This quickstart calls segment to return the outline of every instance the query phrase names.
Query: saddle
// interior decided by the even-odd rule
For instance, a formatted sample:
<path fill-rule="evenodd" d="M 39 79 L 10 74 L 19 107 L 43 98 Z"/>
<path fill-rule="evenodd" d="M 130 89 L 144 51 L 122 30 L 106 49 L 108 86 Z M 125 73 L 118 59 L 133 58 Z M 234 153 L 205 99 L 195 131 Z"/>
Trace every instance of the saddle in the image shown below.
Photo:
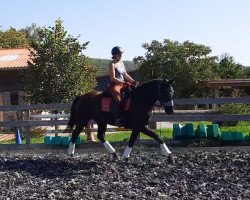
<path fill-rule="evenodd" d="M 112 96 L 111 87 L 109 84 L 107 88 L 103 93 L 102 104 L 102 111 L 105 112 L 116 112 L 118 109 L 123 112 L 127 112 L 129 108 L 130 104 L 130 95 L 133 90 L 132 89 L 130 86 L 131 85 L 124 84 L 120 92 L 121 96 L 121 100 L 119 104 L 116 101 L 113 95 Z"/>

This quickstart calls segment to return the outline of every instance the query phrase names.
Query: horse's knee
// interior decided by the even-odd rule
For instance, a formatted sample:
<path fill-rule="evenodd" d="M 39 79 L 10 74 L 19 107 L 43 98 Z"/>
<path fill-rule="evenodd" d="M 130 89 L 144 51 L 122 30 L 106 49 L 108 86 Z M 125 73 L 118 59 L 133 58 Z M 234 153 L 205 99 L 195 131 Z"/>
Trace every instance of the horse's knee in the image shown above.
<path fill-rule="evenodd" d="M 105 142 L 104 135 L 105 134 L 97 134 L 97 139 L 103 143 Z"/>
<path fill-rule="evenodd" d="M 160 137 L 159 136 L 158 142 L 161 144 L 165 143 L 164 142 L 164 140 Z"/>

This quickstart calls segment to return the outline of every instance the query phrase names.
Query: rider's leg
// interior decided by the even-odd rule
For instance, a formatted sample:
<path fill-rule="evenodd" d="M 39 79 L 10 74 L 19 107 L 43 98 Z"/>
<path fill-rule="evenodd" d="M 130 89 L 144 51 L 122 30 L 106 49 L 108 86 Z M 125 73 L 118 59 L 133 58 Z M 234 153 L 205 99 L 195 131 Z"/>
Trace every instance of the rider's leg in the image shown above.
<path fill-rule="evenodd" d="M 121 90 L 123 86 L 122 84 L 115 84 L 111 86 L 110 91 L 115 101 L 113 103 L 113 107 L 112 105 L 111 111 L 113 112 L 114 116 L 115 123 L 117 121 L 118 121 L 121 108 L 120 106 L 121 106 L 120 104 L 122 99 L 121 94 Z"/>
<path fill-rule="evenodd" d="M 84 126 L 85 125 L 76 125 L 74 131 L 73 130 L 71 141 L 68 148 L 68 152 L 70 155 L 74 155 L 75 149 L 75 143 L 78 137 Z"/>
<path fill-rule="evenodd" d="M 138 129 L 133 129 L 130 137 L 129 143 L 124 152 L 123 155 L 124 158 L 129 158 L 130 156 L 131 151 L 134 144 L 140 133 L 140 130 Z"/>
<path fill-rule="evenodd" d="M 115 150 L 109 142 L 105 140 L 105 135 L 107 124 L 106 124 L 102 122 L 98 121 L 97 124 L 98 125 L 98 129 L 97 138 L 101 141 L 104 146 L 108 151 L 110 153 L 114 154 L 115 152 Z"/>
<path fill-rule="evenodd" d="M 142 128 L 141 132 L 145 133 L 144 134 L 149 136 L 159 142 L 162 154 L 166 156 L 169 156 L 167 155 L 171 154 L 171 152 L 166 145 L 163 140 L 159 135 L 154 132 L 150 130 L 146 127 L 146 126 Z"/>
<path fill-rule="evenodd" d="M 87 136 L 87 141 L 90 141 L 95 142 L 96 141 L 94 137 L 94 134 L 92 130 L 93 128 L 93 124 L 89 123 L 88 123 L 86 127 L 86 131 L 85 132 Z"/>

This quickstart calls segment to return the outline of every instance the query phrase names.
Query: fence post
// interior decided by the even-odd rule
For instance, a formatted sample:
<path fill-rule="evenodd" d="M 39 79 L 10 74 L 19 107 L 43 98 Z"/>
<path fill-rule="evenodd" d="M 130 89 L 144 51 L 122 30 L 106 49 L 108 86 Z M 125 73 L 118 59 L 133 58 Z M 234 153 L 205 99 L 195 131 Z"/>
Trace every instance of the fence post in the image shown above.
<path fill-rule="evenodd" d="M 28 149 L 28 145 L 30 144 L 30 126 L 26 125 L 28 126 L 25 126 L 25 130 L 26 142 L 27 147 Z"/>
<path fill-rule="evenodd" d="M 219 96 L 219 92 L 217 88 L 216 90 L 215 88 L 214 93 L 215 98 L 218 98 Z M 217 104 L 215 103 L 212 104 L 212 109 L 215 110 L 217 109 Z"/>

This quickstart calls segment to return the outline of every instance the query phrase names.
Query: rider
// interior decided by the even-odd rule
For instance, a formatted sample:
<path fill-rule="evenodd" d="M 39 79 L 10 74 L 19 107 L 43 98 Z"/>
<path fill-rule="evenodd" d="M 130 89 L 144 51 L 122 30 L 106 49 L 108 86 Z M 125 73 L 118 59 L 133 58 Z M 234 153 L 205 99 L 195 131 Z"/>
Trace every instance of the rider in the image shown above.
<path fill-rule="evenodd" d="M 117 46 L 116 46 L 111 49 L 112 59 L 113 59 L 108 66 L 110 77 L 110 87 L 112 95 L 114 98 L 116 102 L 115 109 L 114 108 L 116 114 L 115 115 L 117 122 L 119 122 L 119 118 L 118 120 L 122 107 L 117 105 L 119 105 L 122 99 L 121 94 L 121 90 L 126 82 L 131 83 L 129 84 L 137 85 L 138 82 L 137 82 L 128 74 L 126 70 L 123 62 L 121 58 L 123 53 L 124 53 L 121 47 Z"/>

